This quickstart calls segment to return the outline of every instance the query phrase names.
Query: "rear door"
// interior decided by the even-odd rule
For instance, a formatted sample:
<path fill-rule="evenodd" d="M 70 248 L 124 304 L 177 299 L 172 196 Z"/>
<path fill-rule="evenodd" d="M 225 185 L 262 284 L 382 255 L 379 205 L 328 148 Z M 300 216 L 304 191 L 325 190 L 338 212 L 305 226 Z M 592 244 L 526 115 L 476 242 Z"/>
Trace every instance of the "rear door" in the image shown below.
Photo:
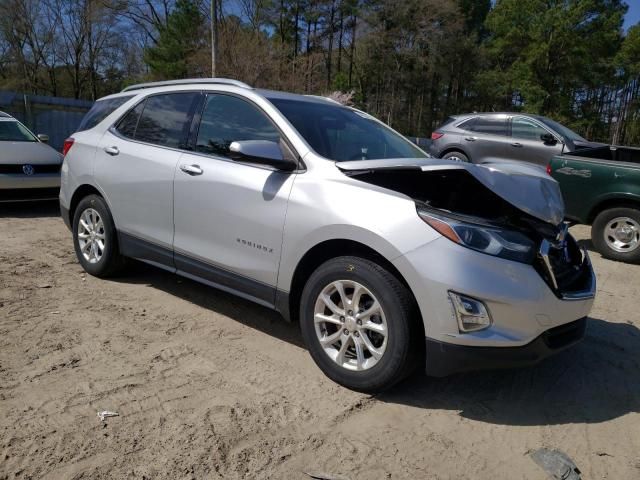
<path fill-rule="evenodd" d="M 509 151 L 507 147 L 509 142 L 508 131 L 508 119 L 507 115 L 499 114 L 494 115 L 478 116 L 458 126 L 469 133 L 462 136 L 462 142 L 470 154 L 472 163 L 488 163 L 499 162 L 507 160 Z"/>
<path fill-rule="evenodd" d="M 182 273 L 196 276 L 218 286 L 242 293 L 263 304 L 273 305 L 287 204 L 295 174 L 276 170 L 269 167 L 232 161 L 229 156 L 229 146 L 233 141 L 250 140 L 265 140 L 280 142 L 281 134 L 264 112 L 248 100 L 231 94 L 213 93 L 207 95 L 199 126 L 195 133 L 194 151 L 183 155 L 177 167 L 174 186 L 175 198 L 175 235 L 174 244 L 176 268 Z"/>
<path fill-rule="evenodd" d="M 508 144 L 514 158 L 543 166 L 547 165 L 553 156 L 561 154 L 562 148 L 562 143 L 558 141 L 546 142 L 540 136 L 550 134 L 555 138 L 551 131 L 545 128 L 533 118 L 522 116 L 514 116 L 511 120 L 511 140 Z"/>
<path fill-rule="evenodd" d="M 103 135 L 98 149 L 95 176 L 96 180 L 106 195 L 121 239 L 121 248 L 125 254 L 163 264 L 172 265 L 173 221 L 173 181 L 176 167 L 187 139 L 194 110 L 201 97 L 200 92 L 181 92 L 165 94 L 151 95 L 135 106 L 113 127 Z"/>

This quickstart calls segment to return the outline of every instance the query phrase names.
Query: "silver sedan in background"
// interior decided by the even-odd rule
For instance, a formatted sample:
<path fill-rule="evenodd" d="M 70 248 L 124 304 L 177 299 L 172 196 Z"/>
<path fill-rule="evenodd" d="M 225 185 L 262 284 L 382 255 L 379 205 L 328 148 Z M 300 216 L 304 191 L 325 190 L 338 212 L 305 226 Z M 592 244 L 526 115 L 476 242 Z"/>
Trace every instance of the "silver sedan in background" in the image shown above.
<path fill-rule="evenodd" d="M 63 156 L 47 144 L 47 137 L 43 135 L 36 136 L 25 126 L 16 119 L 4 112 L 0 112 L 0 202 L 51 199 L 56 199 L 59 193 L 60 183 L 60 172 Z"/>

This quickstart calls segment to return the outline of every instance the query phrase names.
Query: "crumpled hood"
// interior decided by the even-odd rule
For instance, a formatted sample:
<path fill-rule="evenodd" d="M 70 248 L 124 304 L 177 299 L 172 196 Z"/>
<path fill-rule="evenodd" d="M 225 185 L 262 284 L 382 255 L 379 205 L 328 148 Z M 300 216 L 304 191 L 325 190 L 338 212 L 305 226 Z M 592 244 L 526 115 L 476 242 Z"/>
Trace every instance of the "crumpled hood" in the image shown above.
<path fill-rule="evenodd" d="M 561 223 L 564 217 L 564 203 L 558 183 L 546 173 L 542 167 L 521 163 L 501 163 L 480 165 L 437 159 L 385 159 L 383 160 L 363 160 L 336 162 L 336 166 L 342 171 L 347 172 L 390 170 L 415 170 L 424 172 L 454 170 L 465 170 L 486 187 L 504 200 L 520 210 L 534 217 L 556 226 Z"/>
<path fill-rule="evenodd" d="M 61 164 L 63 158 L 61 154 L 47 144 L 39 142 L 22 142 L 0 141 L 0 164 L 6 165 L 27 164 L 37 165 L 50 164 Z"/>

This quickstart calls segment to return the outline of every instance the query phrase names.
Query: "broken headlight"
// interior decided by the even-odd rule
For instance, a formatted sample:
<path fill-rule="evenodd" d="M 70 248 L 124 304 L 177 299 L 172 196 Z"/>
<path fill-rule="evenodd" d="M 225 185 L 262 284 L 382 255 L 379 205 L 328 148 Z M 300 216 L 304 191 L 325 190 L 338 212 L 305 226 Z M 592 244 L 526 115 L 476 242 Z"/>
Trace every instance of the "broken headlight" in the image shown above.
<path fill-rule="evenodd" d="M 535 243 L 525 235 L 519 232 L 496 227 L 470 223 L 447 217 L 433 214 L 418 208 L 419 217 L 441 234 L 454 242 L 477 251 L 494 256 L 525 263 L 532 263 L 536 254 Z"/>

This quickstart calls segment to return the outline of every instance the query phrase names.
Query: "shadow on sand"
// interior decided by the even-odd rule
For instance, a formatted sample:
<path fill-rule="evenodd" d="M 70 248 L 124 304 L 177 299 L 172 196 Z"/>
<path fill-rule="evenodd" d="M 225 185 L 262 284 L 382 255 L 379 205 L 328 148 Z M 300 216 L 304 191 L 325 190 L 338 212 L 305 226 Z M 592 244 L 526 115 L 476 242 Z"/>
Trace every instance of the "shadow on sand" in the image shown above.
<path fill-rule="evenodd" d="M 462 374 L 440 379 L 416 374 L 388 391 L 375 397 L 380 401 L 428 409 L 444 409 L 458 411 L 461 416 L 489 423 L 511 425 L 539 425 L 581 423 L 598 423 L 640 411 L 640 331 L 631 324 L 609 322 L 603 319 L 589 318 L 586 337 L 583 342 L 533 367 L 522 369 Z M 299 347 L 304 347 L 298 326 L 284 321 L 277 313 L 234 296 L 146 265 L 134 263 L 127 277 L 118 278 L 118 282 L 148 284 L 169 294 L 181 298 Z"/>

